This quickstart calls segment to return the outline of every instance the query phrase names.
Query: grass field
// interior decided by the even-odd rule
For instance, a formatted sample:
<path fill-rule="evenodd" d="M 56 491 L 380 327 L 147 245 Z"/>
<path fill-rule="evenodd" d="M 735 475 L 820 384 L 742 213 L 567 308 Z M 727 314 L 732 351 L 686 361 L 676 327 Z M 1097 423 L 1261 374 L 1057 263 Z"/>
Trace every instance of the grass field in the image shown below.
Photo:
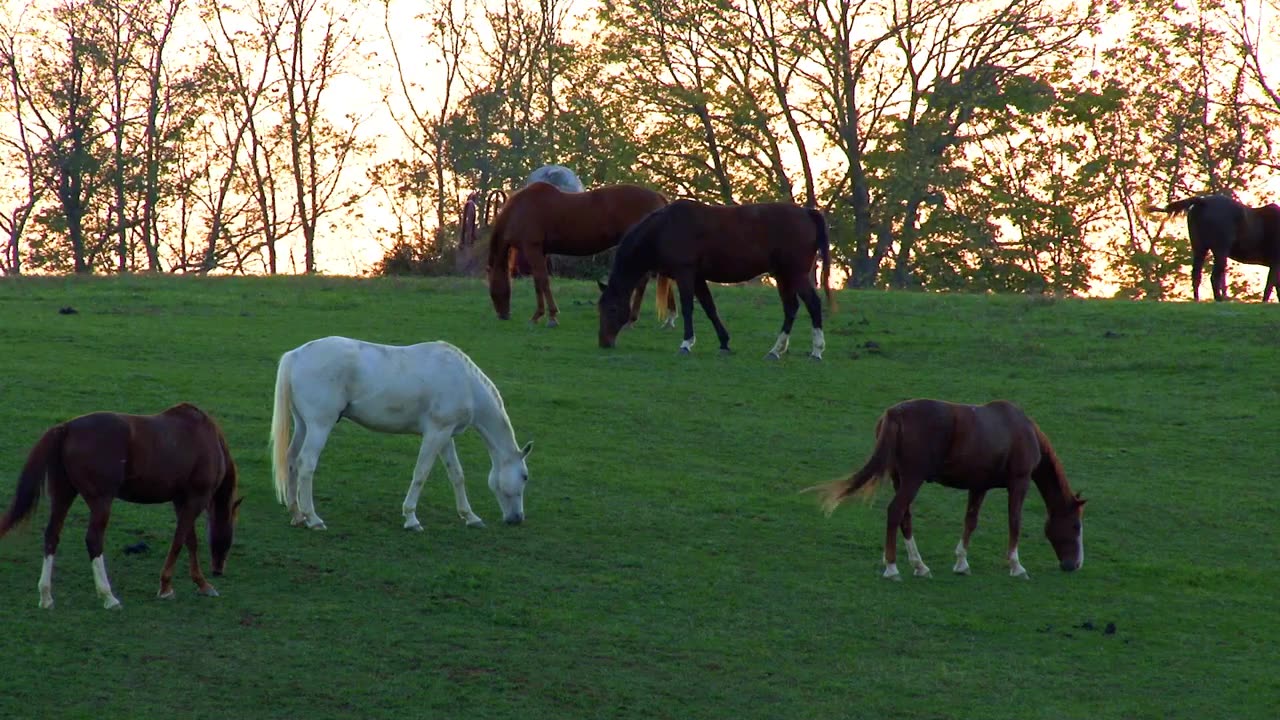
<path fill-rule="evenodd" d="M 483 285 L 471 280 L 190 279 L 185 278 L 7 279 L 0 283 L 0 502 L 7 504 L 26 452 L 48 425 L 99 408 L 149 414 L 186 399 L 220 419 L 240 465 L 245 502 L 221 598 L 198 598 L 179 568 L 176 602 L 153 599 L 173 520 L 169 507 L 117 504 L 107 539 L 107 563 L 123 612 L 101 610 L 83 544 L 85 506 L 73 509 L 58 558 L 53 611 L 36 608 L 45 505 L 32 523 L 0 541 L 0 717 L 835 718 L 1273 718 L 1280 699 L 1280 644 L 1277 459 L 1280 447 L 1280 307 L 1238 303 L 1167 304 L 846 291 L 828 326 L 826 362 L 807 361 L 808 327 L 802 312 L 790 358 L 765 363 L 781 315 L 775 293 L 760 286 L 716 290 L 737 354 L 721 358 L 703 315 L 693 356 L 677 357 L 678 334 L 656 328 L 649 300 L 643 327 L 625 332 L 613 352 L 597 349 L 593 284 L 556 282 L 562 325 L 553 330 L 494 320 Z M 395 344 L 445 338 L 466 350 L 502 390 L 520 442 L 534 440 L 524 526 L 504 528 L 485 482 L 489 459 L 474 432 L 458 438 L 472 504 L 490 527 L 473 531 L 457 519 L 442 467 L 435 468 L 417 510 L 427 532 L 403 531 L 400 510 L 418 441 L 340 424 L 319 463 L 315 498 L 329 531 L 293 529 L 272 490 L 266 447 L 276 360 L 283 351 L 330 333 Z M 887 494 L 824 518 L 801 488 L 840 477 L 866 459 L 876 418 L 887 405 L 919 395 L 976 403 L 1001 397 L 1020 402 L 1054 440 L 1075 489 L 1088 497 L 1085 566 L 1063 574 L 1041 533 L 1043 505 L 1035 491 L 1028 499 L 1021 554 L 1032 580 L 1012 580 L 1003 564 L 1004 495 L 991 495 L 971 550 L 972 576 L 950 574 L 965 494 L 929 485 L 914 506 L 917 539 L 935 578 L 887 582 L 877 576 Z M 514 288 L 513 317 L 530 314 L 533 290 L 523 281 Z M 143 539 L 152 552 L 125 556 L 123 546 Z"/>

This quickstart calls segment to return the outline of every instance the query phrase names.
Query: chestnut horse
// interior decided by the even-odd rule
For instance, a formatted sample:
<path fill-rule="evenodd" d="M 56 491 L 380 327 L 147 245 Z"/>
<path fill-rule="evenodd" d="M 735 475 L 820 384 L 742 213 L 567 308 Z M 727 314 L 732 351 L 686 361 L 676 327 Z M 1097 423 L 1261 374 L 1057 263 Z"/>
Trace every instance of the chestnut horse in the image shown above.
<path fill-rule="evenodd" d="M 900 527 L 915 576 L 930 576 L 913 539 L 910 506 L 922 485 L 928 481 L 968 492 L 968 503 L 961 539 L 955 550 L 955 573 L 968 575 L 967 550 L 985 494 L 995 488 L 1007 488 L 1009 525 L 1007 558 L 1012 577 L 1028 577 L 1017 556 L 1022 506 L 1030 484 L 1034 482 L 1047 508 L 1046 534 L 1065 572 L 1081 568 L 1084 559 L 1082 517 L 1085 500 L 1072 492 L 1061 463 L 1044 433 L 1019 407 L 1004 400 L 977 406 L 916 398 L 891 407 L 877 420 L 875 449 L 866 464 L 847 479 L 811 488 L 819 492 L 828 515 L 842 502 L 853 495 L 869 497 L 884 475 L 890 475 L 896 493 L 888 506 L 884 553 L 884 579 L 901 579 L 896 565 L 896 534 Z"/>
<path fill-rule="evenodd" d="M 1227 300 L 1226 271 L 1228 258 L 1242 263 L 1266 266 L 1269 270 L 1264 285 L 1262 301 L 1267 302 L 1277 283 L 1280 266 L 1280 206 L 1274 204 L 1253 208 L 1224 195 L 1204 195 L 1173 202 L 1164 207 L 1148 206 L 1148 211 L 1174 215 L 1185 212 L 1187 217 L 1188 233 L 1192 246 L 1192 275 L 1193 297 L 1198 302 L 1203 265 L 1207 254 L 1213 252 L 1211 283 L 1215 301 Z"/>
<path fill-rule="evenodd" d="M 741 283 L 767 273 L 775 279 L 784 310 L 782 330 L 766 358 L 777 359 L 787 351 L 790 334 L 800 300 L 804 302 L 813 324 L 812 358 L 820 359 L 825 346 L 822 328 L 822 310 L 812 277 L 816 256 L 822 257 L 822 284 L 830 307 L 835 307 L 829 283 L 830 251 L 825 220 L 822 213 L 786 202 L 733 206 L 713 206 L 690 200 L 678 200 L 648 216 L 629 231 L 620 242 L 607 284 L 601 284 L 599 345 L 611 349 L 627 316 L 626 300 L 633 287 L 653 271 L 672 278 L 679 292 L 685 334 L 679 351 L 686 355 L 695 343 L 691 313 L 695 295 L 715 328 L 722 352 L 729 353 L 729 335 L 718 316 L 707 282 Z"/>
<path fill-rule="evenodd" d="M 53 608 L 52 575 L 55 555 L 64 520 L 77 495 L 83 495 L 91 513 L 86 541 L 97 591 L 107 610 L 121 607 L 108 581 L 103 555 L 103 541 L 114 498 L 141 504 L 172 502 L 177 516 L 176 531 L 161 574 L 158 598 L 173 599 L 172 575 L 182 545 L 187 546 L 191 577 L 201 595 L 216 596 L 218 591 L 204 578 L 198 559 L 195 520 L 207 509 L 213 576 L 222 575 L 232 541 L 238 507 L 236 467 L 218 423 L 194 405 L 182 403 L 155 415 L 133 415 L 101 411 L 79 417 L 47 429 L 31 451 L 20 475 L 15 499 L 0 520 L 0 538 L 34 511 L 43 486 L 47 486 L 51 507 L 49 521 L 45 531 L 44 560 L 39 583 L 40 607 Z"/>
<path fill-rule="evenodd" d="M 490 293 L 495 311 L 500 319 L 508 319 L 510 314 L 510 277 L 507 271 L 509 253 L 516 249 L 527 258 L 535 286 L 537 309 L 530 321 L 535 323 L 548 314 L 548 328 L 558 325 L 558 309 L 551 292 L 547 268 L 547 254 L 559 254 L 577 256 L 593 255 L 615 246 L 625 231 L 651 211 L 666 205 L 666 198 L 658 192 L 634 185 L 610 185 L 580 193 L 566 193 L 546 182 L 535 182 L 511 195 L 495 218 L 489 246 L 488 275 Z M 631 318 L 637 317 L 644 284 L 640 282 Z"/>

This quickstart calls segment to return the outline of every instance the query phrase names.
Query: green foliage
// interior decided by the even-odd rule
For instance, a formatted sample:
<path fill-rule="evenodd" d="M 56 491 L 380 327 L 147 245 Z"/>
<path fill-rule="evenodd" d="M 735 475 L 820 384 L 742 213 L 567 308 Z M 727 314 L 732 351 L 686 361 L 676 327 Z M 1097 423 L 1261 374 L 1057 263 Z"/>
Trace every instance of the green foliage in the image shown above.
<path fill-rule="evenodd" d="M 534 300 L 527 280 L 514 283 L 512 322 L 497 322 L 479 279 L 174 278 L 14 279 L 0 282 L 0 370 L 6 401 L 0 405 L 0 502 L 7 502 L 27 451 L 46 426 L 98 408 L 150 413 L 185 399 L 220 419 L 239 464 L 245 498 L 221 598 L 197 598 L 179 566 L 176 601 L 153 599 L 173 523 L 169 506 L 114 505 L 105 561 L 124 611 L 101 610 L 83 547 L 85 504 L 76 504 L 62 537 L 51 612 L 36 608 L 44 505 L 31 525 L 0 540 L 0 604 L 5 610 L 0 716 L 22 718 L 41 708 L 62 717 L 183 717 L 868 718 L 1144 718 L 1269 717 L 1280 700 L 1273 678 L 1280 561 L 1264 542 L 1273 532 L 1275 361 L 1280 324 L 1273 307 L 847 291 L 827 323 L 827 359 L 807 361 L 803 313 L 789 358 L 765 363 L 781 317 L 775 292 L 762 286 L 713 290 L 737 354 L 719 357 L 704 317 L 695 319 L 701 340 L 691 357 L 676 356 L 677 335 L 656 329 L 649 297 L 642 322 L 612 352 L 597 349 L 593 283 L 557 282 L 560 328 L 527 327 Z M 273 495 L 266 449 L 276 362 L 282 351 L 330 333 L 400 344 L 444 338 L 466 350 L 501 389 L 519 441 L 534 440 L 525 526 L 501 527 L 485 481 L 489 457 L 473 431 L 457 438 L 474 508 L 491 526 L 470 531 L 458 520 L 442 467 L 434 467 L 418 507 L 425 533 L 402 531 L 400 511 L 418 441 L 338 424 L 319 463 L 314 489 L 327 532 L 294 529 Z M 963 493 L 928 484 L 913 506 L 916 537 L 935 578 L 891 583 L 878 578 L 886 496 L 823 517 L 804 487 L 842 477 L 868 456 L 875 420 L 886 406 L 916 395 L 979 402 L 999 397 L 1020 402 L 1054 440 L 1075 489 L 1088 496 L 1086 563 L 1077 574 L 1060 573 L 1039 528 L 1043 505 L 1034 492 L 1028 500 L 1020 554 L 1033 579 L 1012 580 L 1004 567 L 1004 496 L 992 494 L 971 547 L 969 578 L 948 572 L 965 505 Z M 146 555 L 124 555 L 121 548 L 142 540 L 151 547 Z"/>

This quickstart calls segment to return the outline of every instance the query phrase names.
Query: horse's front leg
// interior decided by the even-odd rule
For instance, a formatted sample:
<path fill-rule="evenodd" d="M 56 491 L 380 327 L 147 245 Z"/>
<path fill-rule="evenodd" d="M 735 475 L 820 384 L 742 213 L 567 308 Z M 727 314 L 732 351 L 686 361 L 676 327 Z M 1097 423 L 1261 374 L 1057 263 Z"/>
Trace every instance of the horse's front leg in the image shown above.
<path fill-rule="evenodd" d="M 195 527 L 195 519 L 199 513 L 198 507 L 192 514 L 191 529 L 186 540 L 186 547 L 188 552 L 190 577 L 197 587 L 197 592 L 201 595 L 212 597 L 217 597 L 220 593 L 205 579 L 199 562 L 198 549 L 198 539 Z"/>
<path fill-rule="evenodd" d="M 103 541 L 106 529 L 109 522 L 111 498 L 86 498 L 90 511 L 89 526 L 86 535 L 86 546 L 90 558 L 96 589 L 105 609 L 119 609 L 121 604 L 112 591 L 106 570 L 103 554 Z"/>
<path fill-rule="evenodd" d="M 1207 250 L 1199 248 L 1193 248 L 1191 280 L 1193 291 L 1193 300 L 1198 302 L 1199 298 L 1199 287 L 1201 283 L 1204 262 L 1207 254 Z"/>
<path fill-rule="evenodd" d="M 1020 535 L 1022 507 L 1030 480 L 1028 477 L 1010 482 L 1008 500 L 1009 526 L 1008 549 L 1008 560 L 1010 571 L 1010 576 L 1030 579 L 1027 571 L 1020 563 L 1018 553 L 1018 544 Z"/>
<path fill-rule="evenodd" d="M 968 549 L 972 535 L 978 524 L 980 509 L 986 494 L 986 490 L 970 490 L 963 528 L 962 536 L 955 549 L 956 562 L 952 570 L 957 574 L 969 575 L 970 569 L 967 559 Z"/>
<path fill-rule="evenodd" d="M 459 516 L 465 522 L 468 527 L 477 528 L 485 527 L 483 520 L 472 511 L 465 489 L 465 476 L 456 452 L 456 446 L 451 436 L 443 447 L 440 456 L 453 489 L 456 509 Z"/>
<path fill-rule="evenodd" d="M 694 283 L 691 277 L 682 276 L 677 282 L 677 287 L 684 330 L 684 336 L 679 350 L 680 354 L 689 354 L 695 342 L 693 326 L 693 291 Z"/>
<path fill-rule="evenodd" d="M 1278 296 L 1278 300 L 1280 300 L 1280 285 L 1278 285 L 1280 267 L 1280 263 L 1275 263 L 1270 266 L 1264 286 L 1262 301 L 1264 303 L 1269 302 L 1272 290 L 1276 289 Z M 1277 242 L 1280 242 L 1280 238 L 1277 238 Z"/>
<path fill-rule="evenodd" d="M 451 443 L 452 428 L 443 428 L 436 426 L 429 426 L 423 436 L 423 440 L 414 470 L 412 480 L 402 506 L 402 512 L 405 519 L 403 528 L 418 531 L 423 529 L 416 515 L 417 502 L 423 485 L 437 456 L 446 443 Z"/>
<path fill-rule="evenodd" d="M 549 261 L 541 250 L 532 250 L 526 254 L 530 265 L 537 298 L 537 308 L 529 323 L 536 324 L 544 314 L 544 308 L 548 318 L 547 327 L 552 328 L 558 326 L 558 309 L 554 301 L 551 291 L 549 277 Z"/>
<path fill-rule="evenodd" d="M 697 299 L 712 323 L 719 341 L 721 353 L 726 354 L 730 353 L 729 342 L 729 334 L 720 319 L 712 296 L 706 281 L 699 278 L 696 282 L 694 288 Z"/>
<path fill-rule="evenodd" d="M 642 275 L 638 283 L 633 291 L 630 309 L 630 319 L 628 325 L 633 325 L 637 323 L 639 319 L 646 287 L 649 280 L 649 274 Z"/>
<path fill-rule="evenodd" d="M 171 599 L 175 597 L 175 592 L 172 586 L 173 571 L 179 554 L 188 537 L 192 534 L 194 524 L 183 504 L 179 501 L 174 501 L 174 507 L 176 518 L 176 526 L 171 545 L 163 565 L 160 577 L 160 587 L 157 594 L 158 599 Z"/>
<path fill-rule="evenodd" d="M 1228 300 L 1227 293 L 1226 273 L 1227 269 L 1227 252 L 1220 253 L 1216 251 L 1214 253 L 1213 266 L 1211 274 L 1211 280 L 1213 287 L 1215 301 L 1224 301 Z"/>

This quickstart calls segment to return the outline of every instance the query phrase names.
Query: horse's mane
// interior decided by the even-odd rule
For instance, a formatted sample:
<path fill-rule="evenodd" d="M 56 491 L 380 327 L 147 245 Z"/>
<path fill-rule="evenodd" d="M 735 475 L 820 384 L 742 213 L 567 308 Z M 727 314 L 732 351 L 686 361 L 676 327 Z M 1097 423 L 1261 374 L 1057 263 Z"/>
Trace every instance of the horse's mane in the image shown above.
<path fill-rule="evenodd" d="M 445 341 L 439 341 L 441 345 L 445 346 L 463 360 L 471 374 L 480 381 L 483 386 L 487 388 L 499 407 L 505 410 L 504 402 L 500 392 L 497 387 L 492 381 L 467 354 L 457 347 Z"/>
<path fill-rule="evenodd" d="M 672 206 L 666 205 L 650 212 L 624 233 L 617 246 L 607 285 L 611 289 L 618 287 L 616 291 L 625 296 L 629 294 L 633 287 L 622 288 L 618 285 L 625 279 L 633 286 L 640 276 L 651 268 L 636 269 L 632 267 L 637 261 L 638 254 L 644 247 L 644 243 L 652 241 L 656 227 L 666 220 L 666 211 Z"/>
<path fill-rule="evenodd" d="M 1068 482 L 1065 470 L 1050 441 L 1043 431 L 1032 421 L 1033 426 L 1041 452 L 1041 460 L 1032 473 L 1033 479 L 1041 489 L 1042 495 L 1047 486 L 1056 488 L 1064 502 L 1075 497 Z"/>

